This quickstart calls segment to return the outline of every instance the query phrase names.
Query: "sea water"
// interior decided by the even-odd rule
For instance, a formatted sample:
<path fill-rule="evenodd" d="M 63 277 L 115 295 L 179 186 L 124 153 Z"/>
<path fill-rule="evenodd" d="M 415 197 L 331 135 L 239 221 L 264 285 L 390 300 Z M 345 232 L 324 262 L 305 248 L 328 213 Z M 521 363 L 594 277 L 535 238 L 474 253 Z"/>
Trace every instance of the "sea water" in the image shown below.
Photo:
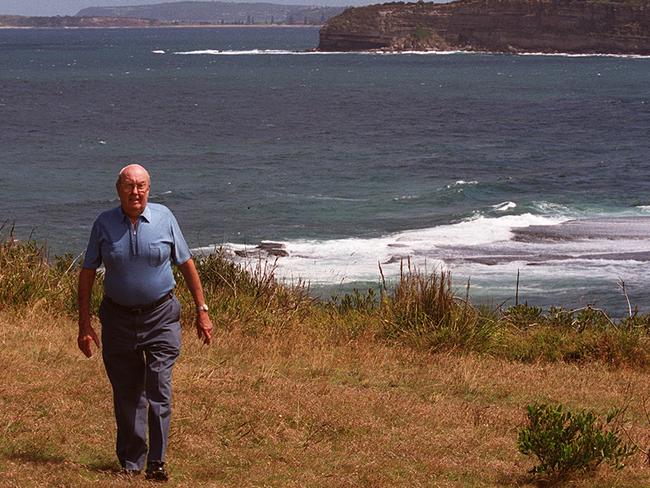
<path fill-rule="evenodd" d="M 379 285 L 379 266 L 390 282 L 406 260 L 428 271 L 450 270 L 460 294 L 469 280 L 473 300 L 512 305 L 519 272 L 519 300 L 538 305 L 601 306 L 621 316 L 628 311 L 619 282 L 623 282 L 631 302 L 647 313 L 650 309 L 650 59 L 641 57 L 508 55 L 483 53 L 316 53 L 317 28 L 162 28 L 158 29 L 90 29 L 0 30 L 0 217 L 4 238 L 13 224 L 15 238 L 45 241 L 54 254 L 82 254 L 95 216 L 118 203 L 113 186 L 117 172 L 126 162 L 141 162 L 152 172 L 151 200 L 169 206 L 177 216 L 190 246 L 202 253 L 222 247 L 242 263 L 257 259 L 259 245 L 280 251 L 276 274 L 287 281 L 307 280 L 314 292 L 325 296 Z M 261 251 L 262 258 L 277 259 Z"/>

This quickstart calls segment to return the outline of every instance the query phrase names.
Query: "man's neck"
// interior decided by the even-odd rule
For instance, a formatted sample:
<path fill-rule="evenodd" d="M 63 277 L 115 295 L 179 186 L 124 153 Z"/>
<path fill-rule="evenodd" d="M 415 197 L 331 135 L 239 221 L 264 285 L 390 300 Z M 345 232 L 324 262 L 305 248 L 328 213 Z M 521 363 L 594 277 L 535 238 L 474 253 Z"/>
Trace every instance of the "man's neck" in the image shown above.
<path fill-rule="evenodd" d="M 122 210 L 123 214 L 127 216 L 133 225 L 136 225 L 139 219 L 139 217 L 142 213 L 143 212 L 140 213 L 135 215 L 129 214 L 122 208 Z"/>

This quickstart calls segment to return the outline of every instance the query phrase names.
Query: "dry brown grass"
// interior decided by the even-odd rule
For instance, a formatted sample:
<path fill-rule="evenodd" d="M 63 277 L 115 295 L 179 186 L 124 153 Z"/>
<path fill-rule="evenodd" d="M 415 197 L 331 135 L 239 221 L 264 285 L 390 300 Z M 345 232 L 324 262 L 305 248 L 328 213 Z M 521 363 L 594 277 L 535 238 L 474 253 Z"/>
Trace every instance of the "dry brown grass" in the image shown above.
<path fill-rule="evenodd" d="M 183 352 L 175 370 L 175 407 L 169 453 L 172 486 L 393 487 L 536 486 L 526 473 L 535 463 L 516 452 L 517 431 L 524 421 L 524 405 L 534 401 L 551 401 L 599 412 L 630 403 L 626 415 L 629 434 L 644 448 L 650 447 L 650 423 L 643 412 L 643 401 L 648 395 L 648 372 L 642 369 L 611 368 L 601 363 L 568 364 L 558 363 L 523 364 L 502 359 L 457 353 L 432 353 L 365 339 L 337 340 L 329 334 L 315 333 L 296 327 L 253 334 L 240 321 L 220 329 L 213 347 L 201 346 L 186 323 Z M 114 429 L 109 385 L 99 355 L 87 361 L 75 346 L 76 322 L 39 305 L 30 308 L 0 310 L 0 486 L 22 487 L 59 486 L 152 486 L 143 480 L 126 481 L 117 474 L 118 466 L 113 453 Z M 643 455 L 637 453 L 622 472 L 603 467 L 591 477 L 566 481 L 562 486 L 640 487 L 650 485 L 650 470 Z"/>

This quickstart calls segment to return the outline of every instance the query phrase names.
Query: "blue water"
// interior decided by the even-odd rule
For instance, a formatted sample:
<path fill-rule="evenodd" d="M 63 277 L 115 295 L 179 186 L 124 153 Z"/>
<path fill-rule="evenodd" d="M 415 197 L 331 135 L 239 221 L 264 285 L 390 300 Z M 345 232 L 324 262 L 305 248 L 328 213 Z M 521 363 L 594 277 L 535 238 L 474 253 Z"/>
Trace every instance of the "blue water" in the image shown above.
<path fill-rule="evenodd" d="M 455 53 L 439 55 L 325 54 L 305 52 L 318 44 L 317 28 L 250 28 L 180 29 L 104 29 L 0 30 L 0 222 L 15 223 L 17 237 L 45 240 L 55 253 L 82 253 L 93 219 L 101 210 L 117 204 L 113 187 L 117 171 L 127 162 L 142 162 L 153 175 L 151 200 L 166 204 L 176 213 L 191 247 L 209 250 L 224 244 L 229 251 L 252 255 L 263 240 L 278 241 L 290 255 L 277 259 L 278 275 L 289 280 L 303 277 L 324 293 L 377 284 L 379 262 L 390 279 L 399 272 L 399 260 L 407 258 L 428 269 L 449 268 L 460 287 L 469 277 L 476 300 L 512 303 L 517 270 L 521 273 L 520 297 L 530 303 L 576 307 L 591 303 L 621 314 L 627 307 L 616 281 L 624 280 L 631 298 L 642 311 L 650 309 L 650 221 L 650 58 L 489 55 Z"/>

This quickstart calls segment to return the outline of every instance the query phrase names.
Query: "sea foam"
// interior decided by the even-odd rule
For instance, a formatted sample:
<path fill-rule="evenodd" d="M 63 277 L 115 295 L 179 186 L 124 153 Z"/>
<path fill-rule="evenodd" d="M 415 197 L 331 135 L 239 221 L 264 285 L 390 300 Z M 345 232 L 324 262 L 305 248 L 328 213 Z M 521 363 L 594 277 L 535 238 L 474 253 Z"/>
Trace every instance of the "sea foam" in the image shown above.
<path fill-rule="evenodd" d="M 378 265 L 382 266 L 386 275 L 392 277 L 399 273 L 400 260 L 411 259 L 414 264 L 430 268 L 447 267 L 446 258 L 450 253 L 441 249 L 471 246 L 487 246 L 509 241 L 513 235 L 512 229 L 532 225 L 554 225 L 566 220 L 528 214 L 490 218 L 481 216 L 456 223 L 421 229 L 410 230 L 379 237 L 320 240 L 292 240 L 281 243 L 289 256 L 279 258 L 277 262 L 277 276 L 285 278 L 301 278 L 316 284 L 336 284 L 351 281 L 374 281 L 378 276 Z M 229 243 L 224 245 L 225 249 L 242 254 L 248 252 L 251 257 L 239 259 L 244 262 L 255 260 L 254 246 Z M 197 249 L 200 253 L 213 251 L 215 246 Z"/>

